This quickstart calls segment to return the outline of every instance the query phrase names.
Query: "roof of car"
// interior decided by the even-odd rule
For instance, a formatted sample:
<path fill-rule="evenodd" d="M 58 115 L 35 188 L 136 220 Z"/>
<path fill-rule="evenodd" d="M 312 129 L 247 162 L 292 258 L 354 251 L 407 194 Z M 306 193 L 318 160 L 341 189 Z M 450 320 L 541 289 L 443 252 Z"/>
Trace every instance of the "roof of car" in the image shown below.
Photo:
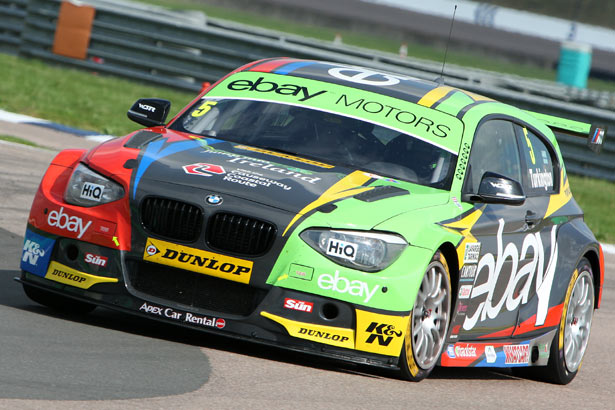
<path fill-rule="evenodd" d="M 492 100 L 486 97 L 435 82 L 402 75 L 394 73 L 388 73 L 364 67 L 352 66 L 329 62 L 288 58 L 272 58 L 258 61 L 243 67 L 241 71 L 248 71 L 268 73 L 304 78 L 348 86 L 408 101 L 438 110 L 458 117 L 476 103 L 481 103 Z"/>

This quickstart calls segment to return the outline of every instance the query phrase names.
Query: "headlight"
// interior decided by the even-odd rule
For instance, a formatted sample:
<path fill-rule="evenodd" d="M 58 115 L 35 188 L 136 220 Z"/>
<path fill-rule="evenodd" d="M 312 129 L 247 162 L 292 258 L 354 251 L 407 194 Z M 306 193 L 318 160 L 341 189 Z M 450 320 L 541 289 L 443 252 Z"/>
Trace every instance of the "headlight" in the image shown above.
<path fill-rule="evenodd" d="M 364 271 L 373 272 L 381 270 L 387 267 L 395 261 L 408 244 L 401 236 L 390 234 L 370 232 L 317 229 L 308 229 L 300 234 L 300 237 L 314 249 L 328 258 L 341 265 Z"/>
<path fill-rule="evenodd" d="M 93 171 L 80 163 L 74 170 L 67 187 L 64 195 L 64 199 L 67 203 L 86 207 L 90 207 L 111 202 L 122 198 L 124 194 L 123 188 L 117 183 Z"/>

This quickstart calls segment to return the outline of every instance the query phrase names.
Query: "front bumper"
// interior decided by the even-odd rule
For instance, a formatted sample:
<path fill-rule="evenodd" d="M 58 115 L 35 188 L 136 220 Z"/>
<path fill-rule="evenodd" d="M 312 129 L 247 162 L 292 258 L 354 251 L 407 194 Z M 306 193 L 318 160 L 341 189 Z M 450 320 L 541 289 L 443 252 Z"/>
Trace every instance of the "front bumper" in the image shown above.
<path fill-rule="evenodd" d="M 89 303 L 147 318 L 217 334 L 348 361 L 388 368 L 396 368 L 405 332 L 392 329 L 405 329 L 408 317 L 371 312 L 347 302 L 276 286 L 269 286 L 264 289 L 211 276 L 137 259 L 128 252 L 110 248 L 75 239 L 52 235 L 29 225 L 25 241 L 33 239 L 50 243 L 44 258 L 39 259 L 39 269 L 22 262 L 22 275 L 16 281 Z"/>

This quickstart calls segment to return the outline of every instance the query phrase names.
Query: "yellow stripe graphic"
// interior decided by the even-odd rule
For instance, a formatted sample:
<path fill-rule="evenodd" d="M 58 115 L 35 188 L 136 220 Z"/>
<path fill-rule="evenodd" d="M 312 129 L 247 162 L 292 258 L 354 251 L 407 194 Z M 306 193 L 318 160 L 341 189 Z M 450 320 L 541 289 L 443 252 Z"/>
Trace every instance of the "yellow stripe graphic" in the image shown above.
<path fill-rule="evenodd" d="M 562 169 L 560 179 L 560 192 L 557 194 L 551 195 L 545 217 L 546 218 L 557 211 L 567 203 L 569 202 L 572 197 L 568 179 L 563 170 Z"/>
<path fill-rule="evenodd" d="M 89 274 L 74 269 L 54 261 L 52 261 L 44 278 L 83 289 L 87 289 L 95 284 L 109 282 L 118 282 L 117 278 L 102 277 Z"/>
<path fill-rule="evenodd" d="M 295 156 L 293 155 L 278 152 L 260 148 L 242 145 L 237 145 L 233 148 L 263 153 L 269 155 L 287 159 L 294 161 L 308 164 L 323 168 L 329 169 L 334 168 L 334 165 L 331 165 L 317 161 Z"/>
<path fill-rule="evenodd" d="M 326 344 L 353 349 L 355 344 L 354 335 L 354 330 L 345 328 L 326 326 L 308 323 L 300 322 L 284 318 L 280 316 L 269 313 L 262 310 L 261 315 L 280 324 L 286 329 L 290 336 L 304 339 Z"/>
<path fill-rule="evenodd" d="M 456 233 L 460 233 L 463 235 L 463 239 L 457 248 L 459 264 L 460 268 L 463 264 L 465 247 L 466 243 L 472 243 L 477 242 L 477 239 L 471 234 L 471 230 L 474 225 L 482 215 L 482 209 L 477 209 L 462 219 L 458 221 L 448 224 L 442 226 L 449 229 Z"/>
<path fill-rule="evenodd" d="M 417 104 L 425 106 L 430 107 L 442 98 L 451 91 L 455 89 L 448 86 L 442 86 L 433 89 L 427 93 L 419 100 Z"/>
<path fill-rule="evenodd" d="M 562 315 L 560 322 L 559 342 L 558 346 L 560 351 L 564 348 L 564 333 L 565 321 L 567 314 L 570 299 L 573 287 L 575 282 L 578 277 L 578 270 L 576 269 L 574 271 L 568 287 L 563 308 Z"/>
<path fill-rule="evenodd" d="M 493 99 L 467 91 L 463 91 L 464 93 L 476 101 L 494 101 Z"/>
<path fill-rule="evenodd" d="M 284 231 L 282 236 L 285 236 L 291 226 L 296 223 L 300 217 L 324 204 L 340 199 L 352 196 L 373 189 L 373 187 L 365 187 L 363 186 L 371 177 L 360 171 L 355 171 L 333 185 L 322 194 L 319 198 L 302 209 L 291 221 Z"/>

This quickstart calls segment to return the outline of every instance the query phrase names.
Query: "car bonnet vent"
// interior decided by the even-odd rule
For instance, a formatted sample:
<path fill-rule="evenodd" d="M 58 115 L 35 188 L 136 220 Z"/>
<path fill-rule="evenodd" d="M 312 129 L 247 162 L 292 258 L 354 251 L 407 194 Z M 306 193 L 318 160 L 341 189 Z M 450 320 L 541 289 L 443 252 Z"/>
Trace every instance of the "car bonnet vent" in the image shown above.
<path fill-rule="evenodd" d="M 157 235 L 171 239 L 190 242 L 196 241 L 200 234 L 202 224 L 203 216 L 201 209 L 194 205 L 183 202 L 165 198 L 155 197 L 149 197 L 144 199 L 141 205 L 141 215 L 142 223 L 146 230 Z"/>
<path fill-rule="evenodd" d="M 276 230 L 274 226 L 270 223 L 249 217 L 230 213 L 217 213 L 209 218 L 207 230 L 207 241 L 210 247 L 220 250 L 235 253 L 249 255 L 255 255 L 264 254 L 271 246 L 275 238 Z"/>
<path fill-rule="evenodd" d="M 141 149 L 144 145 L 158 138 L 162 137 L 162 134 L 148 131 L 140 131 L 135 134 L 125 143 L 124 147 Z"/>
<path fill-rule="evenodd" d="M 378 186 L 371 190 L 363 192 L 354 196 L 354 198 L 365 202 L 372 202 L 384 199 L 402 195 L 408 195 L 409 191 L 404 189 L 392 186 Z"/>

